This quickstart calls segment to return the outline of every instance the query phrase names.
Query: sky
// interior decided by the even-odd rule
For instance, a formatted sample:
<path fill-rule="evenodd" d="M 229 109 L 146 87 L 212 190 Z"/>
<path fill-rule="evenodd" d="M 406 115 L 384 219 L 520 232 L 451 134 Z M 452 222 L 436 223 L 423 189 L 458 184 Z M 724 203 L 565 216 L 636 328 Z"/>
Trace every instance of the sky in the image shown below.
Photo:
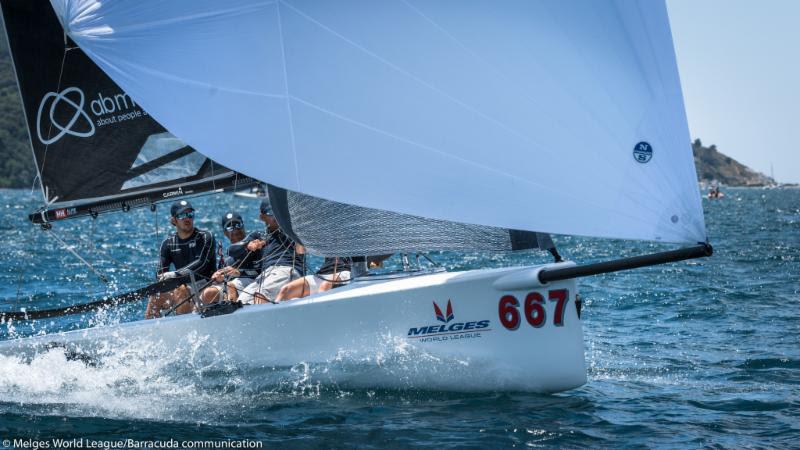
<path fill-rule="evenodd" d="M 800 0 L 666 0 L 668 8 L 691 135 L 693 139 L 700 138 L 705 146 L 715 144 L 718 150 L 757 171 L 769 175 L 772 164 L 777 182 L 800 183 Z"/>

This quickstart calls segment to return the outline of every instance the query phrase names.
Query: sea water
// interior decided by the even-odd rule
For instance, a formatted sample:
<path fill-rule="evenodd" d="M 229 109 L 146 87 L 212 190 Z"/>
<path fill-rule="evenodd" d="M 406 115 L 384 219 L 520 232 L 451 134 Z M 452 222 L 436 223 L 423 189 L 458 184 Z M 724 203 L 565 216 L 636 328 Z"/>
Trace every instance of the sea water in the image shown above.
<path fill-rule="evenodd" d="M 384 448 L 417 447 L 456 448 L 529 447 L 799 447 L 800 435 L 800 190 L 729 189 L 724 200 L 703 199 L 709 238 L 715 249 L 714 257 L 581 279 L 588 383 L 579 389 L 552 395 L 511 392 L 465 393 L 405 390 L 352 389 L 320 381 L 319 373 L 362 370 L 376 363 L 408 369 L 415 361 L 400 345 L 371 361 L 356 361 L 343 357 L 324 365 L 299 364 L 270 370 L 244 370 L 224 358 L 197 358 L 203 337 L 190 338 L 182 348 L 131 348 L 105 355 L 100 363 L 68 357 L 56 349 L 31 359 L 0 356 L 0 448 L 81 448 L 191 445 L 196 448 L 343 447 Z M 63 247 L 54 236 L 28 223 L 27 214 L 39 205 L 39 194 L 26 191 L 0 190 L 0 306 L 4 310 L 62 307 L 139 287 L 153 281 L 158 244 L 170 230 L 166 206 L 55 223 L 53 232 L 109 279 L 107 285 Z M 142 316 L 144 306 L 141 302 L 97 315 L 61 317 L 30 324 L 0 325 L 0 339 L 134 320 Z M 673 248 L 658 244 L 554 236 L 563 256 L 579 262 L 601 261 Z M 221 214 L 231 207 L 247 218 L 247 229 L 255 229 L 258 202 L 225 194 L 195 199 L 197 225 L 218 232 Z M 532 253 L 500 254 L 432 254 L 433 258 L 452 271 L 546 262 L 546 255 Z"/>

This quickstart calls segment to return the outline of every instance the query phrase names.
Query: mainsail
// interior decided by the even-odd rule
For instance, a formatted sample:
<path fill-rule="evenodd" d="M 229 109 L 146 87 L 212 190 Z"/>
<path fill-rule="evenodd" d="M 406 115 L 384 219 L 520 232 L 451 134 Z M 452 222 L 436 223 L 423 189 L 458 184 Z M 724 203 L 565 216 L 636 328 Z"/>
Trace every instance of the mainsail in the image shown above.
<path fill-rule="evenodd" d="M 46 209 L 31 215 L 32 220 L 42 222 L 145 205 L 176 196 L 239 185 L 245 186 L 251 181 L 197 152 L 169 132 L 149 115 L 140 105 L 95 65 L 65 34 L 54 11 L 46 1 L 2 0 L 2 10 L 29 128 L 34 157 L 46 202 Z"/>
<path fill-rule="evenodd" d="M 378 1 L 244 0 L 231 3 L 208 0 L 112 2 L 92 0 L 51 0 L 67 33 L 129 95 L 177 136 L 212 159 L 241 172 L 289 190 L 343 203 L 454 222 L 567 234 L 686 243 L 706 242 L 704 221 L 666 7 L 663 1 L 597 0 L 436 1 L 406 0 Z"/>

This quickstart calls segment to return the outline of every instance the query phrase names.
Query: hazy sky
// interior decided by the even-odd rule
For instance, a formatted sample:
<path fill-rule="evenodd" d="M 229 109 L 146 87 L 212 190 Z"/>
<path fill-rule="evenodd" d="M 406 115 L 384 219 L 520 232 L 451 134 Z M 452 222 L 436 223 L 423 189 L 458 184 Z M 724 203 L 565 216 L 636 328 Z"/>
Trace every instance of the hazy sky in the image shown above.
<path fill-rule="evenodd" d="M 705 145 L 715 144 L 721 152 L 758 171 L 770 175 L 770 164 L 774 164 L 774 175 L 778 182 L 800 182 L 800 0 L 667 0 L 674 41 L 692 138 L 700 138 Z"/>

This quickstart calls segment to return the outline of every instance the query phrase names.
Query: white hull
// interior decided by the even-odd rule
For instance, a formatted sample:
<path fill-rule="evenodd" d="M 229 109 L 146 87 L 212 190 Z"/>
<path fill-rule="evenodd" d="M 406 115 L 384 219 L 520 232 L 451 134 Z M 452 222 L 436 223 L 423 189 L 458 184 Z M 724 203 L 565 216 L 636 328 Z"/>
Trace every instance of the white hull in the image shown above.
<path fill-rule="evenodd" d="M 515 390 L 541 392 L 556 392 L 578 387 L 586 382 L 582 328 L 575 306 L 576 286 L 574 279 L 541 286 L 534 277 L 540 266 L 431 274 L 386 281 L 355 282 L 348 286 L 307 298 L 283 303 L 247 306 L 231 314 L 207 318 L 191 315 L 128 323 L 9 341 L 0 343 L 0 354 L 19 355 L 42 351 L 55 343 L 82 353 L 114 351 L 115 347 L 143 343 L 164 348 L 179 348 L 187 338 L 204 340 L 203 348 L 211 350 L 242 367 L 270 367 L 293 366 L 299 363 L 328 364 L 343 359 L 371 362 L 368 367 L 360 366 L 369 376 L 360 373 L 338 374 L 335 382 L 373 387 L 439 389 L 459 391 Z M 525 317 L 525 299 L 533 291 L 542 295 L 545 319 L 539 327 L 532 326 Z M 399 350 L 410 355 L 405 370 L 381 371 L 379 355 Z M 506 306 L 517 311 L 517 328 L 512 330 L 514 320 L 501 324 L 499 308 L 502 298 L 508 295 L 516 297 L 519 307 Z M 559 301 L 548 299 L 549 291 L 568 290 L 568 300 L 561 302 L 563 314 L 560 326 L 555 325 Z M 447 317 L 448 300 L 452 305 L 452 319 Z M 437 319 L 434 301 L 444 317 Z M 514 319 L 514 313 L 509 311 L 506 319 Z"/>

